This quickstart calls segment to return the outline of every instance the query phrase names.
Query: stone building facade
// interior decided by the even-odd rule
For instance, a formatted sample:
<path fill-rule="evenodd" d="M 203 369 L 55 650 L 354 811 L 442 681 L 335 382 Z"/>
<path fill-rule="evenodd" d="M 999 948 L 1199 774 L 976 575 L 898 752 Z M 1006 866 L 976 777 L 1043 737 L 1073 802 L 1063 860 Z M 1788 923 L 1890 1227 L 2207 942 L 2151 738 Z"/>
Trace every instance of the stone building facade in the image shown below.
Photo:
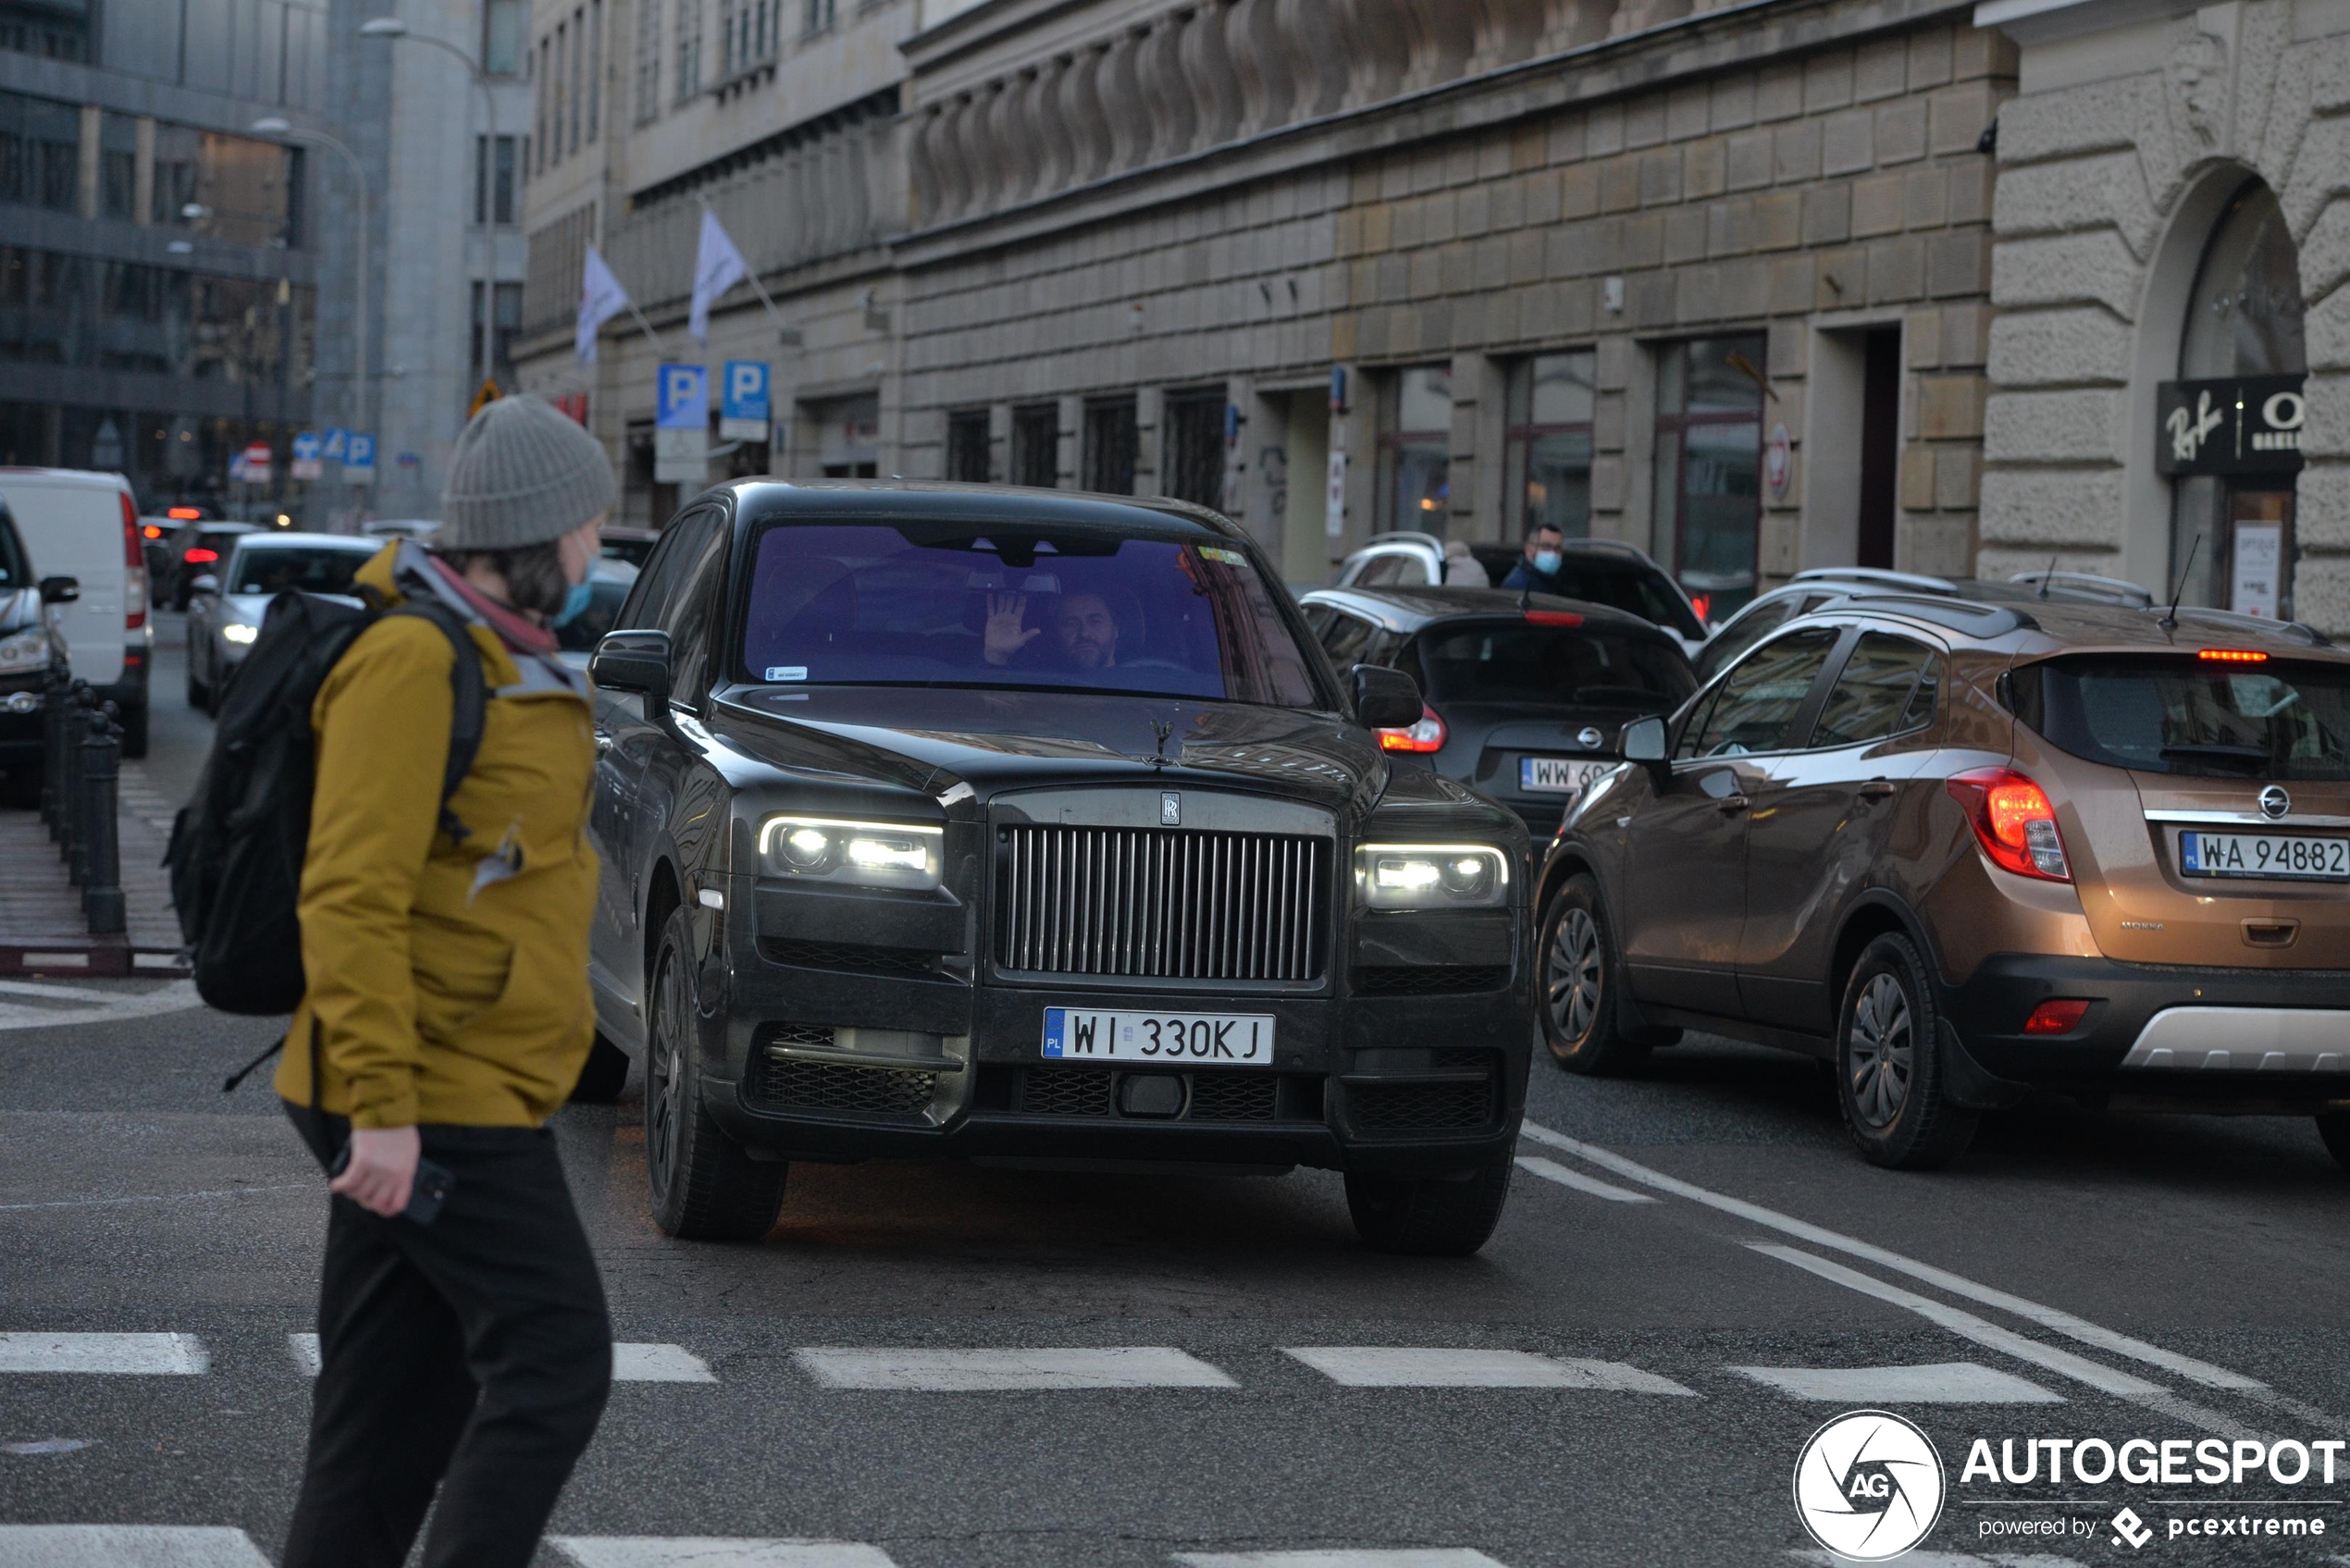
<path fill-rule="evenodd" d="M 1989 0 L 1976 14 L 2020 42 L 2021 91 L 1999 119 L 1992 331 L 1982 529 L 1986 567 L 2063 562 L 2184 588 L 2188 601 L 2297 618 L 2336 633 L 2350 629 L 2350 293 L 2340 287 L 2350 275 L 2350 7 L 2337 0 L 2264 0 L 2208 6 L 2085 0 Z"/>

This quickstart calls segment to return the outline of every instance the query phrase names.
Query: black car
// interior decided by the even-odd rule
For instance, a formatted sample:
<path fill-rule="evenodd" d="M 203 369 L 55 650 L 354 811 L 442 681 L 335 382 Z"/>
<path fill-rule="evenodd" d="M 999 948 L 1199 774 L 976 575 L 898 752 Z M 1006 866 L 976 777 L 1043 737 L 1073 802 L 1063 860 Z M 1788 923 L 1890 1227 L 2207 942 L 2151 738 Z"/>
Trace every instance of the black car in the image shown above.
<path fill-rule="evenodd" d="M 190 606 L 198 578 L 216 575 L 240 537 L 261 530 L 258 525 L 225 521 L 197 520 L 186 523 L 167 543 L 173 559 L 170 596 L 172 609 L 184 612 Z"/>
<path fill-rule="evenodd" d="M 79 586 L 72 578 L 56 577 L 35 582 L 28 554 L 5 507 L 0 507 L 0 797 L 12 806 L 31 806 L 37 802 L 43 773 L 43 703 L 51 671 L 67 672 L 66 644 L 50 623 L 47 606 L 77 599 Z"/>
<path fill-rule="evenodd" d="M 1644 617 L 1586 602 L 1489 588 L 1320 589 L 1302 600 L 1309 624 L 1334 664 L 1376 664 L 1409 674 L 1425 696 L 1418 722 L 1379 732 L 1381 747 L 1489 794 L 1515 810 L 1538 838 L 1548 839 L 1586 784 L 1618 765 L 1617 735 L 1631 719 L 1673 711 L 1698 685 L 1677 639 Z"/>
<path fill-rule="evenodd" d="M 1510 814 L 1436 772 L 1393 767 L 1369 732 L 1416 718 L 1418 694 L 1391 670 L 1331 671 L 1257 548 L 1231 523 L 1182 503 L 944 485 L 740 482 L 708 491 L 671 524 L 593 661 L 600 760 L 592 821 L 605 861 L 591 959 L 604 1063 L 616 1049 L 645 1060 L 647 1158 L 655 1219 L 676 1236 L 756 1238 L 775 1219 L 788 1162 L 943 1155 L 1342 1172 L 1359 1233 L 1389 1250 L 1466 1253 L 1491 1232 L 1507 1190 L 1535 1014 L 1525 959 L 1524 829 Z"/>

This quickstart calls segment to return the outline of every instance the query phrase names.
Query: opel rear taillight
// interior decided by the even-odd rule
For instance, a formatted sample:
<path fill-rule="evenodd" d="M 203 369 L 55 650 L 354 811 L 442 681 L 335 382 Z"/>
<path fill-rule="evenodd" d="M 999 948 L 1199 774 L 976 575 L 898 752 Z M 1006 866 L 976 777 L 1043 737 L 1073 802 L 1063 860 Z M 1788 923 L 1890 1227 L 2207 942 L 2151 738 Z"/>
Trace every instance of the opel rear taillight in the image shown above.
<path fill-rule="evenodd" d="M 2092 1004 L 2086 999 L 2052 999 L 2040 1003 L 2025 1020 L 2022 1031 L 2025 1035 L 2047 1036 L 2067 1034 L 2079 1027 Z"/>
<path fill-rule="evenodd" d="M 203 547 L 192 547 L 185 552 L 183 559 L 187 564 L 207 564 L 218 561 L 217 551 Z"/>
<path fill-rule="evenodd" d="M 130 495 L 124 493 L 119 496 L 127 573 L 125 594 L 125 631 L 133 632 L 144 627 L 148 611 L 148 597 L 144 553 L 135 502 Z"/>
<path fill-rule="evenodd" d="M 1407 727 L 1380 729 L 1376 732 L 1382 750 L 1418 754 L 1436 753 L 1443 747 L 1447 737 L 1447 728 L 1437 712 L 1424 705 L 1420 721 Z"/>
<path fill-rule="evenodd" d="M 2054 881 L 2072 881 L 2069 863 L 2051 802 L 2043 789 L 2029 777 L 2008 768 L 1983 768 L 1960 773 L 1947 780 L 1947 792 L 1963 807 L 1984 852 L 1999 867 L 2018 874 Z"/>

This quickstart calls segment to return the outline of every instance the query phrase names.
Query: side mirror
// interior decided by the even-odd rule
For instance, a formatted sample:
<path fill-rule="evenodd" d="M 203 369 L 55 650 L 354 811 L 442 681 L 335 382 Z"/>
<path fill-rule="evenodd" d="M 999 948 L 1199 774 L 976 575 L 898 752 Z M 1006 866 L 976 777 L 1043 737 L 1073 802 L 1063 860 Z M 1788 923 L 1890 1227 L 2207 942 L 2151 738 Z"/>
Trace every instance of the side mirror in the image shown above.
<path fill-rule="evenodd" d="M 1635 721 L 1624 726 L 1620 733 L 1617 748 L 1620 755 L 1627 761 L 1647 765 L 1659 765 L 1666 760 L 1667 732 L 1664 719 L 1650 715 Z"/>
<path fill-rule="evenodd" d="M 666 632 L 655 630 L 625 630 L 608 634 L 597 645 L 589 659 L 588 673 L 593 685 L 605 691 L 637 694 L 645 697 L 649 718 L 665 719 L 673 675 L 671 639 Z"/>
<path fill-rule="evenodd" d="M 1353 694 L 1356 721 L 1367 729 L 1406 728 L 1419 722 L 1423 711 L 1423 699 L 1416 682 L 1402 672 L 1379 666 L 1358 664 L 1352 668 Z"/>
<path fill-rule="evenodd" d="M 79 580 L 69 576 L 52 576 L 41 579 L 38 585 L 39 599 L 43 604 L 63 604 L 76 602 L 80 599 Z"/>
<path fill-rule="evenodd" d="M 204 574 L 194 578 L 190 585 L 190 593 L 194 594 L 217 594 L 219 587 L 218 579 L 214 574 Z"/>

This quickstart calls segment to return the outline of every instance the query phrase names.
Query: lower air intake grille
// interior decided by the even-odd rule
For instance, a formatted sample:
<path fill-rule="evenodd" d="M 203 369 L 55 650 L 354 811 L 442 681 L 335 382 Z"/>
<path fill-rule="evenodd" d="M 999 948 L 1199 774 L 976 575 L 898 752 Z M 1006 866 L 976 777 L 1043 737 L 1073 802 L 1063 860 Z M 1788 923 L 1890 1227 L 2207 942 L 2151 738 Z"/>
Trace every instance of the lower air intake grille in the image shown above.
<path fill-rule="evenodd" d="M 1022 1074 L 1018 1109 L 1028 1114 L 1081 1117 L 1108 1117 L 1114 1115 L 1114 1072 L 1105 1068 L 1028 1068 Z"/>
<path fill-rule="evenodd" d="M 1368 1084 L 1351 1085 L 1349 1099 L 1354 1125 L 1365 1133 L 1383 1134 L 1477 1130 L 1493 1120 L 1491 1082 Z"/>
<path fill-rule="evenodd" d="M 917 950 L 798 941 L 762 940 L 760 945 L 761 955 L 775 962 L 798 967 L 841 971 L 931 977 L 938 972 L 938 955 Z"/>
<path fill-rule="evenodd" d="M 760 1031 L 756 1043 L 760 1048 L 780 1045 L 827 1048 L 835 1044 L 835 1032 L 832 1026 L 787 1023 L 776 1023 L 764 1026 Z"/>
<path fill-rule="evenodd" d="M 885 1068 L 772 1057 L 762 1065 L 757 1080 L 758 1098 L 770 1105 L 790 1109 L 855 1116 L 915 1116 L 929 1107 L 934 1093 L 938 1074 L 910 1069 Z"/>
<path fill-rule="evenodd" d="M 1190 1119 L 1200 1121 L 1269 1121 L 1277 1118 L 1280 1080 L 1268 1073 L 1202 1073 L 1193 1075 L 1187 1113 Z"/>
<path fill-rule="evenodd" d="M 1400 995 L 1495 991 L 1508 985 L 1511 971 L 1507 966 L 1384 966 L 1359 968 L 1354 973 L 1354 990 L 1360 995 Z"/>

